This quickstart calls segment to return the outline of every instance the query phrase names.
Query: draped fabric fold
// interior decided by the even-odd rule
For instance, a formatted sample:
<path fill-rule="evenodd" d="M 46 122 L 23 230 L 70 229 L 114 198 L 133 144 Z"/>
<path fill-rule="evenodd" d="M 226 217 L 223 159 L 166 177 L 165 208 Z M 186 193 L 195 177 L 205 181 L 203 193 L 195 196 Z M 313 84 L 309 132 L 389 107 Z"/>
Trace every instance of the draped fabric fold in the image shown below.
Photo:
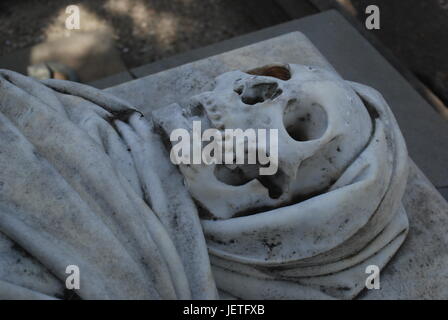
<path fill-rule="evenodd" d="M 66 266 L 77 265 L 80 271 L 80 288 L 77 292 L 83 299 L 165 299 L 216 298 L 217 293 L 211 273 L 207 250 L 194 204 L 181 183 L 182 178 L 171 162 L 159 161 L 165 153 L 157 136 L 151 133 L 149 121 L 127 103 L 96 89 L 83 85 L 54 79 L 43 83 L 3 69 L 0 73 L 0 233 L 1 253 L 0 266 L 0 294 L 2 298 L 10 298 L 16 290 L 21 297 L 34 296 L 62 297 L 66 276 Z M 12 260 L 10 256 L 20 254 L 23 250 L 23 257 Z"/>
<path fill-rule="evenodd" d="M 409 228 L 407 216 L 401 202 L 407 181 L 408 159 L 405 143 L 394 117 L 381 95 L 372 88 L 356 83 L 349 83 L 362 100 L 371 113 L 374 129 L 366 147 L 327 192 L 298 203 L 253 215 L 223 220 L 203 220 L 204 232 L 206 236 L 216 281 L 219 288 L 229 294 L 240 298 L 259 299 L 308 299 L 331 298 L 352 299 L 364 289 L 367 276 L 366 267 L 372 264 L 382 269 L 404 241 Z"/>

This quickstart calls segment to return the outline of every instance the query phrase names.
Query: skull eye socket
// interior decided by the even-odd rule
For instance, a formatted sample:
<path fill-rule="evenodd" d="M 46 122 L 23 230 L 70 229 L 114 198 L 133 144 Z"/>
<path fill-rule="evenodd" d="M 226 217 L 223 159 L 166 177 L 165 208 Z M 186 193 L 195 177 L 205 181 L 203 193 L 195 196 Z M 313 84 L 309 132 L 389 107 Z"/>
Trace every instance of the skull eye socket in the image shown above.
<path fill-rule="evenodd" d="M 295 141 L 306 141 L 318 139 L 325 133 L 328 123 L 327 113 L 321 105 L 317 103 L 313 103 L 303 106 L 295 99 L 289 101 L 284 111 L 283 118 L 283 122 L 287 132 Z"/>

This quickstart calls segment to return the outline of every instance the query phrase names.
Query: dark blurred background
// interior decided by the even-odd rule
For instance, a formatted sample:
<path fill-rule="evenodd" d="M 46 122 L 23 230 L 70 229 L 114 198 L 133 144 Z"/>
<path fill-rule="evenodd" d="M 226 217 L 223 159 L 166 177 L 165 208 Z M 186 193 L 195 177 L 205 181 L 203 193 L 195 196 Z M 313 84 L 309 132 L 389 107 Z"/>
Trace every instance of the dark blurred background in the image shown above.
<path fill-rule="evenodd" d="M 63 0 L 27 0 L 17 1 L 1 0 L 0 5 L 0 67 L 26 73 L 30 65 L 51 61 L 60 62 L 77 72 L 81 82 L 88 82 L 164 58 L 247 33 L 333 8 L 341 12 L 382 52 L 389 52 L 386 58 L 395 60 L 393 64 L 407 69 L 446 105 L 448 100 L 448 0 L 227 0 L 88 0 L 83 1 Z M 366 18 L 365 8 L 372 4 L 379 6 L 381 15 L 381 29 L 369 31 L 363 26 Z M 69 30 L 65 29 L 66 7 L 74 4 L 80 7 L 80 30 Z"/>

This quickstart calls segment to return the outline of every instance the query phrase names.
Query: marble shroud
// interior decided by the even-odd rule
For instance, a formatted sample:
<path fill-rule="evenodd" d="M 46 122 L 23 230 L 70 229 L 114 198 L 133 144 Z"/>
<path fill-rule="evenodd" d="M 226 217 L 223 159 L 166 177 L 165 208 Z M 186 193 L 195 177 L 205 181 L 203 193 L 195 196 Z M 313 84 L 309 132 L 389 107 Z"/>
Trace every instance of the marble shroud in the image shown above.
<path fill-rule="evenodd" d="M 182 178 L 167 157 L 158 136 L 152 133 L 151 123 L 124 101 L 87 86 L 63 81 L 49 81 L 44 84 L 10 71 L 1 70 L 0 76 L 0 298 L 19 298 L 31 299 L 61 297 L 64 291 L 67 265 L 77 265 L 80 270 L 80 290 L 76 292 L 84 299 L 217 299 L 217 293 L 211 271 L 204 238 L 195 206 L 182 184 Z"/>
<path fill-rule="evenodd" d="M 84 299 L 218 299 L 214 280 L 220 289 L 234 297 L 253 299 L 312 298 L 353 298 L 363 289 L 366 277 L 365 266 L 372 264 L 384 267 L 402 243 L 408 230 L 408 223 L 401 201 L 406 183 L 408 161 L 405 144 L 394 118 L 382 96 L 372 89 L 358 84 L 350 83 L 358 94 L 376 108 L 375 131 L 367 147 L 338 180 L 330 191 L 303 202 L 251 216 L 212 221 L 199 219 L 196 208 L 182 182 L 182 176 L 171 163 L 158 135 L 153 130 L 152 120 L 145 118 L 129 104 L 103 92 L 84 85 L 53 79 L 42 83 L 9 71 L 1 70 L 0 78 L 0 298 L 46 299 L 63 297 L 67 265 L 78 265 L 81 271 L 81 287 L 77 294 Z M 280 233 L 282 240 L 274 256 L 264 240 Z M 329 241 L 318 242 L 319 237 L 328 237 Z"/>

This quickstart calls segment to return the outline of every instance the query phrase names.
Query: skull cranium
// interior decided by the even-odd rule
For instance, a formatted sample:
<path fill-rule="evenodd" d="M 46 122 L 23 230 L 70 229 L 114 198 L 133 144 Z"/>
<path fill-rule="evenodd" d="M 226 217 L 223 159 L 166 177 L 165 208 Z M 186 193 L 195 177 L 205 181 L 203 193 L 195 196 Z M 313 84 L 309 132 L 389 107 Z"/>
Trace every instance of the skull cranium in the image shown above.
<path fill-rule="evenodd" d="M 362 101 L 349 85 L 334 73 L 316 67 L 288 64 L 290 65 L 269 65 L 249 72 L 235 71 L 225 73 L 217 77 L 214 89 L 192 97 L 185 107 L 174 104 L 155 113 L 155 119 L 168 135 L 174 128 L 185 128 L 191 130 L 191 121 L 200 119 L 204 129 L 212 127 L 222 131 L 226 129 L 278 129 L 278 170 L 273 176 L 261 176 L 257 170 L 259 166 L 247 164 L 233 165 L 211 164 L 180 165 L 180 169 L 184 176 L 188 189 L 197 202 L 210 213 L 213 218 L 227 219 L 237 215 L 256 213 L 264 209 L 286 205 L 323 192 L 330 187 L 367 144 L 372 131 L 372 122 L 368 112 Z"/>

